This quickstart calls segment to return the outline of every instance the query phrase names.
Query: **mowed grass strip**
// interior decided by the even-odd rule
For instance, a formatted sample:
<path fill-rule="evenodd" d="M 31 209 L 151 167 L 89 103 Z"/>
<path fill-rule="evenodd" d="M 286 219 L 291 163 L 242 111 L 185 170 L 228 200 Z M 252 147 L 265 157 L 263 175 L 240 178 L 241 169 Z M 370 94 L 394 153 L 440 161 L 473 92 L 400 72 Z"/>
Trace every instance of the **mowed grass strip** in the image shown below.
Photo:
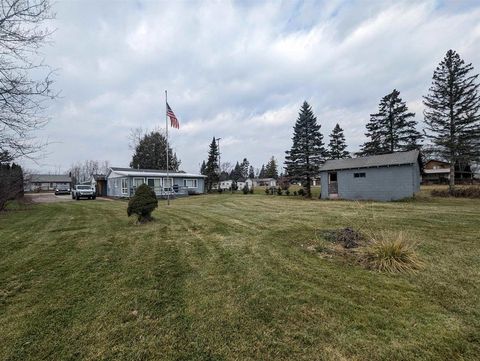
<path fill-rule="evenodd" d="M 137 227 L 126 215 L 126 202 L 88 201 L 35 205 L 28 209 L 0 214 L 0 359 L 5 360 L 273 360 L 414 360 L 477 359 L 480 351 L 480 201 L 474 200 L 420 198 L 416 201 L 384 203 L 304 200 L 299 197 L 221 194 L 177 199 L 168 208 L 163 201 L 154 213 L 155 222 Z M 341 257 L 326 257 L 305 247 L 318 238 L 321 230 L 365 224 L 376 230 L 405 231 L 416 240 L 418 254 L 425 266 L 417 273 L 387 274 L 368 270 Z"/>

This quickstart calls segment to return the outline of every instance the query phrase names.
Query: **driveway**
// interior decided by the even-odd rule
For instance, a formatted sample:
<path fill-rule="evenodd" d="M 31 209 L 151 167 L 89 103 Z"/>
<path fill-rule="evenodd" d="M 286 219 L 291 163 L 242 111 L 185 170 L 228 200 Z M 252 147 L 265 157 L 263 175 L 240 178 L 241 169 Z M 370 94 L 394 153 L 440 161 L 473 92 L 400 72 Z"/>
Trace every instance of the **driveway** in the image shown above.
<path fill-rule="evenodd" d="M 25 193 L 25 197 L 29 199 L 34 203 L 50 203 L 61 202 L 72 201 L 71 195 L 56 195 L 52 193 Z"/>

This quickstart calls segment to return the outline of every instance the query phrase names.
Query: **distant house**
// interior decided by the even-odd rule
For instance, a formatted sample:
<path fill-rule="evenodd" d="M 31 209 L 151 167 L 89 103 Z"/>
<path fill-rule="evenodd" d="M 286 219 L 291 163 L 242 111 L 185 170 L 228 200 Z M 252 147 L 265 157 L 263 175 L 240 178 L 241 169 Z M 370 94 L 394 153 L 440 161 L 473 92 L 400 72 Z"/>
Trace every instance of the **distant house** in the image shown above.
<path fill-rule="evenodd" d="M 237 191 L 238 190 L 242 190 L 246 184 L 244 179 L 241 179 L 237 181 L 231 180 L 225 180 L 221 181 L 212 188 L 215 189 L 219 189 L 219 188 L 223 190 L 231 190 L 232 187 L 235 183 Z"/>
<path fill-rule="evenodd" d="M 433 159 L 426 162 L 424 166 L 424 173 L 422 177 L 422 183 L 433 183 L 438 184 L 445 183 L 445 184 L 449 182 L 450 174 L 450 163 Z"/>
<path fill-rule="evenodd" d="M 166 170 L 144 169 L 140 169 L 111 167 L 108 172 L 106 177 L 107 189 L 107 195 L 113 197 L 129 197 L 133 196 L 138 186 L 142 184 L 147 184 L 154 190 L 158 197 L 190 195 L 191 194 L 202 194 L 205 190 L 205 180 L 206 176 L 197 174 L 193 174 L 182 172 L 169 172 L 168 179 Z"/>
<path fill-rule="evenodd" d="M 249 188 L 254 187 L 276 187 L 277 184 L 276 179 L 272 178 L 250 178 L 245 181 Z"/>
<path fill-rule="evenodd" d="M 320 169 L 321 183 L 321 198 L 326 199 L 331 198 L 389 201 L 410 197 L 420 190 L 421 168 L 420 154 L 416 149 L 412 151 L 346 159 L 326 161 Z"/>
<path fill-rule="evenodd" d="M 39 191 L 53 191 L 59 186 L 66 186 L 71 188 L 72 184 L 72 178 L 67 175 L 61 175 L 39 174 L 32 174 L 25 177 L 24 191 L 28 192 Z"/>
<path fill-rule="evenodd" d="M 422 184 L 448 184 L 450 177 L 450 163 L 439 160 L 431 159 L 424 164 L 424 173 L 422 177 Z M 471 183 L 475 180 L 478 166 L 474 161 L 470 164 L 462 164 L 457 163 L 454 168 L 455 183 L 459 184 L 466 183 Z"/>

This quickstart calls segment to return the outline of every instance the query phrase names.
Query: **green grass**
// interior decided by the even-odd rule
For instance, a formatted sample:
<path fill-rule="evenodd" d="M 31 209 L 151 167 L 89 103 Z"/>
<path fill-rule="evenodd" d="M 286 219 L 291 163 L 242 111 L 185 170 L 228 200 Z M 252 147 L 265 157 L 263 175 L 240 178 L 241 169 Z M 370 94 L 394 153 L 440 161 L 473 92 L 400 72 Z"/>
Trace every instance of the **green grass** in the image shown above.
<path fill-rule="evenodd" d="M 415 201 L 386 203 L 304 200 L 298 197 L 223 194 L 176 199 L 168 209 L 163 201 L 154 213 L 156 222 L 135 227 L 135 219 L 126 217 L 126 202 L 88 201 L 33 205 L 28 209 L 12 211 L 0 215 L 0 360 L 342 360 L 478 360 L 480 347 L 480 201 L 464 199 L 434 199 L 424 195 Z M 339 256 L 310 251 L 307 246 L 316 240 L 320 231 L 360 224 L 366 219 L 375 230 L 408 231 L 418 244 L 416 252 L 424 265 L 419 272 L 392 274 L 368 270 Z"/>

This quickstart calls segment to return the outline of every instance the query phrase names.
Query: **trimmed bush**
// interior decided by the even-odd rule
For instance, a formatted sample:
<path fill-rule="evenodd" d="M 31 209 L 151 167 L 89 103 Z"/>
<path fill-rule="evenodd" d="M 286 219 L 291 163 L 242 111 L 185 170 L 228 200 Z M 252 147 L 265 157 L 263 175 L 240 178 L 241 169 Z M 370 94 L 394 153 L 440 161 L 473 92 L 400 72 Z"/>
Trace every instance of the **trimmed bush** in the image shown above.
<path fill-rule="evenodd" d="M 150 187 L 145 184 L 141 184 L 136 190 L 134 196 L 130 199 L 128 204 L 127 213 L 129 217 L 134 214 L 137 215 L 139 223 L 144 223 L 152 220 L 151 214 L 154 209 L 158 207 L 158 201 L 155 192 Z"/>
<path fill-rule="evenodd" d="M 269 187 L 265 188 L 265 191 L 266 195 L 269 195 L 270 193 L 268 188 Z"/>
<path fill-rule="evenodd" d="M 294 191 L 293 194 L 295 196 L 297 196 L 297 191 Z"/>
<path fill-rule="evenodd" d="M 448 189 L 435 189 L 431 191 L 431 195 L 437 197 L 448 197 L 471 198 L 480 198 L 480 187 L 478 186 L 471 186 L 469 187 L 458 187 L 453 189 L 452 193 L 450 193 Z"/>
<path fill-rule="evenodd" d="M 286 188 L 285 193 L 288 197 L 290 194 L 290 193 L 289 189 L 287 189 Z"/>
<path fill-rule="evenodd" d="M 276 190 L 277 195 L 281 196 L 282 194 L 282 189 L 279 187 L 277 187 Z"/>
<path fill-rule="evenodd" d="M 244 195 L 249 194 L 249 188 L 247 184 L 246 183 L 242 190 Z"/>
<path fill-rule="evenodd" d="M 250 195 L 251 194 L 254 194 L 254 187 L 252 186 L 249 190 Z"/>
<path fill-rule="evenodd" d="M 360 256 L 361 261 L 367 268 L 387 272 L 406 272 L 415 270 L 421 267 L 421 263 L 418 258 L 416 253 L 413 248 L 412 244 L 406 241 L 402 232 L 399 232 L 392 236 L 382 233 L 374 237 L 371 244 L 364 249 Z"/>
<path fill-rule="evenodd" d="M 302 187 L 300 190 L 299 188 L 298 195 L 301 196 L 305 196 L 305 191 Z"/>

